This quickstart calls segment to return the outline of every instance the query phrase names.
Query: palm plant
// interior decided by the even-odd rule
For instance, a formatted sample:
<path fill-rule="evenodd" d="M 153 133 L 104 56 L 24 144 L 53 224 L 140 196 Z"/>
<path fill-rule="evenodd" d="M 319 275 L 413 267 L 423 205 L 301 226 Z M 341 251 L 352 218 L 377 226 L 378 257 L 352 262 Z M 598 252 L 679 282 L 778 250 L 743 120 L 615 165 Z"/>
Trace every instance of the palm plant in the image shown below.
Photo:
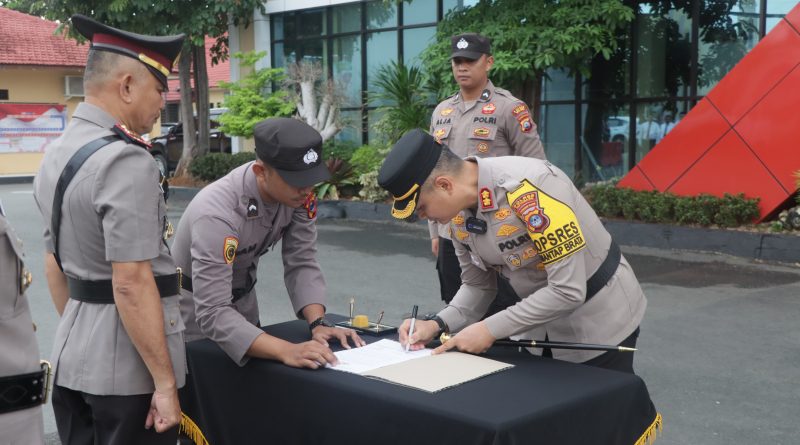
<path fill-rule="evenodd" d="M 376 91 L 370 93 L 370 98 L 381 103 L 382 107 L 378 111 L 383 114 L 376 126 L 376 131 L 390 144 L 394 143 L 406 132 L 412 129 L 419 128 L 428 129 L 432 109 L 429 95 L 425 93 L 426 79 L 419 67 L 415 66 L 407 66 L 400 62 L 393 61 L 379 69 L 372 84 Z"/>

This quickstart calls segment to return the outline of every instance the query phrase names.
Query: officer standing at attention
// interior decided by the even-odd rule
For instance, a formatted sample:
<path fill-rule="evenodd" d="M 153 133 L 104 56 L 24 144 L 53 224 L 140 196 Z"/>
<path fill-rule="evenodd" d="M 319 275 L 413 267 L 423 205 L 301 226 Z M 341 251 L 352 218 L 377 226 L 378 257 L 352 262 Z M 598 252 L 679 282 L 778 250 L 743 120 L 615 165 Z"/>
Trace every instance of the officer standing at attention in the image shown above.
<path fill-rule="evenodd" d="M 176 390 L 185 382 L 185 352 L 179 308 L 179 276 L 165 240 L 167 230 L 166 207 L 158 170 L 140 135 L 150 131 L 160 115 L 167 78 L 182 47 L 184 36 L 149 37 L 111 28 L 79 14 L 70 19 L 74 28 L 92 42 L 84 75 L 85 102 L 79 104 L 62 136 L 48 148 L 34 184 L 34 196 L 45 221 L 45 269 L 51 296 L 61 317 L 54 342 L 53 361 L 55 372 L 53 407 L 62 444 L 175 444 L 181 414 Z"/>
<path fill-rule="evenodd" d="M 349 349 L 348 337 L 357 347 L 365 344 L 353 330 L 336 328 L 325 318 L 326 284 L 316 258 L 316 199 L 313 194 L 314 185 L 331 177 L 323 160 L 321 136 L 316 130 L 295 118 L 271 118 L 260 122 L 254 128 L 256 160 L 236 168 L 222 178 L 202 189 L 187 207 L 181 219 L 172 248 L 176 262 L 184 272 L 181 295 L 181 311 L 186 328 L 186 342 L 207 337 L 215 342 L 241 367 L 252 357 L 276 360 L 293 367 L 315 368 L 337 362 L 327 342 L 334 337 Z M 312 340 L 297 345 L 269 335 L 260 329 L 258 304 L 255 289 L 259 259 L 276 245 L 280 240 L 284 268 L 284 279 L 295 313 L 308 321 Z"/>
<path fill-rule="evenodd" d="M 40 369 L 39 351 L 35 336 L 35 332 L 25 291 L 31 282 L 31 275 L 24 266 L 21 241 L 17 237 L 5 217 L 2 205 L 0 203 L 0 430 L 2 434 L 0 442 L 14 444 L 44 444 L 42 406 L 46 398 L 46 373 L 49 369 Z"/>
<path fill-rule="evenodd" d="M 429 132 L 439 141 L 447 145 L 459 156 L 493 157 L 511 155 L 545 159 L 545 153 L 530 112 L 526 104 L 504 89 L 496 88 L 488 78 L 488 74 L 494 62 L 491 50 L 491 39 L 478 34 L 468 33 L 451 37 L 451 64 L 454 77 L 459 86 L 459 92 L 439 104 L 433 113 Z M 461 284 L 460 270 L 451 239 L 459 234 L 448 234 L 447 225 L 430 222 L 429 226 L 432 243 L 432 252 L 436 257 L 442 300 L 449 304 Z M 500 280 L 497 301 L 488 312 L 492 313 L 516 302 L 517 297 L 506 281 Z"/>
<path fill-rule="evenodd" d="M 409 320 L 402 323 L 399 335 L 400 341 L 418 349 L 445 330 L 459 333 L 434 352 L 439 353 L 453 348 L 470 353 L 483 353 L 498 339 L 513 336 L 524 339 L 609 344 L 634 347 L 646 305 L 646 300 L 632 269 L 593 210 L 565 174 L 547 161 L 523 157 L 461 158 L 420 130 L 413 130 L 402 137 L 394 146 L 380 169 L 378 183 L 395 197 L 392 209 L 411 209 L 420 217 L 448 225 L 455 236 L 455 250 L 461 265 L 463 282 L 452 302 L 435 316 L 426 321 L 417 321 L 412 337 L 408 338 Z M 554 358 L 633 373 L 633 353 L 553 349 L 545 352 Z M 494 297 L 498 272 L 506 276 L 522 301 L 479 322 Z"/>

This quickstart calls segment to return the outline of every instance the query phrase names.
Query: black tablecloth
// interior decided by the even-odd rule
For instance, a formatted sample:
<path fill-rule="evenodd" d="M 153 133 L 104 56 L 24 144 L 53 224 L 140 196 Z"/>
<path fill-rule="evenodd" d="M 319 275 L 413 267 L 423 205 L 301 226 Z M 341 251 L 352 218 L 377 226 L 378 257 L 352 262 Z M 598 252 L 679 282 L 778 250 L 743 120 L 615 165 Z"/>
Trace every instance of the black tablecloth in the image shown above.
<path fill-rule="evenodd" d="M 436 393 L 429 393 L 330 369 L 310 370 L 292 368 L 273 361 L 253 359 L 244 367 L 239 367 L 210 340 L 199 340 L 186 345 L 190 373 L 181 395 L 181 405 L 184 413 L 212 445 L 276 444 L 414 444 L 551 444 L 634 445 L 647 434 L 654 433 L 661 420 L 652 403 L 644 382 L 634 375 L 536 357 L 513 348 L 492 348 L 486 357 L 514 364 L 514 368 Z M 268 333 L 295 343 L 310 339 L 306 321 L 293 321 L 263 328 Z M 368 342 L 376 339 L 365 335 Z"/>

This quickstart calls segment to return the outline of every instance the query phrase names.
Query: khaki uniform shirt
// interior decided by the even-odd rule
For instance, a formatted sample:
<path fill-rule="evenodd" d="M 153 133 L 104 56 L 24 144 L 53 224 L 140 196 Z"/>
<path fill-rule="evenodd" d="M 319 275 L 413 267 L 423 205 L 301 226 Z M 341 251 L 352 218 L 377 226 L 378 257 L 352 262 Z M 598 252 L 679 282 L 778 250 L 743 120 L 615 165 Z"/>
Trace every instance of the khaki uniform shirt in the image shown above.
<path fill-rule="evenodd" d="M 454 332 L 478 320 L 486 311 L 496 294 L 496 272 L 506 276 L 522 301 L 486 319 L 486 326 L 497 339 L 512 336 L 517 338 L 560 341 L 618 345 L 640 325 L 646 306 L 646 299 L 630 266 L 623 256 L 615 274 L 591 300 L 585 301 L 587 281 L 607 256 L 612 238 L 595 213 L 564 172 L 546 161 L 517 157 L 474 159 L 479 168 L 477 212 L 463 211 L 449 223 L 462 272 L 462 285 L 452 302 L 438 314 Z M 581 351 L 553 349 L 553 357 L 574 362 L 583 362 L 600 355 L 601 351 Z M 488 229 L 484 235 L 466 231 L 466 221 L 470 216 L 485 221 Z M 533 353 L 540 354 L 541 349 L 533 349 Z"/>
<path fill-rule="evenodd" d="M 24 292 L 27 282 L 23 285 L 22 281 L 26 272 L 23 266 L 23 256 L 21 243 L 3 215 L 0 207 L 0 378 L 39 371 L 39 352 L 28 302 Z M 41 406 L 29 408 L 0 415 L 0 430 L 2 434 L 0 443 L 19 444 L 33 444 L 44 443 L 42 410 Z"/>
<path fill-rule="evenodd" d="M 151 156 L 145 148 L 120 140 L 105 146 L 89 157 L 77 173 L 64 194 L 59 243 L 59 251 L 64 273 L 71 278 L 89 280 L 106 280 L 112 278 L 112 262 L 150 261 L 154 276 L 174 274 L 176 269 L 164 238 L 167 221 L 163 193 L 159 185 L 159 173 Z M 55 383 L 66 388 L 97 395 L 131 395 L 151 393 L 155 389 L 152 377 L 125 330 L 115 305 L 86 303 L 70 298 L 61 317 L 54 342 L 52 362 L 56 370 Z M 52 206 L 57 180 L 71 156 L 87 142 L 112 134 L 110 130 L 115 124 L 114 118 L 103 110 L 88 103 L 82 103 L 77 108 L 63 135 L 48 148 L 34 182 L 34 195 L 45 222 L 45 243 L 48 253 L 54 250 L 50 229 Z M 184 386 L 186 368 L 182 324 L 177 295 L 161 299 L 167 343 L 178 387 Z"/>
<path fill-rule="evenodd" d="M 452 152 L 463 158 L 469 156 L 486 157 L 509 156 L 519 156 L 545 159 L 545 153 L 530 111 L 525 103 L 511 95 L 507 90 L 496 88 L 490 80 L 480 97 L 474 102 L 464 102 L 459 93 L 441 102 L 434 110 L 431 121 L 430 133 L 438 140 L 449 147 Z M 431 222 L 429 226 L 431 238 L 439 236 L 450 239 L 446 226 Z"/>
<path fill-rule="evenodd" d="M 187 329 L 186 341 L 207 337 L 212 339 L 241 367 L 248 361 L 247 351 L 257 336 L 263 332 L 259 327 L 259 312 L 254 284 L 256 280 L 259 258 L 271 249 L 281 240 L 285 284 L 295 312 L 299 315 L 305 306 L 316 303 L 324 305 L 326 301 L 326 284 L 316 257 L 316 243 L 315 206 L 310 210 L 304 207 L 294 208 L 277 203 L 262 202 L 251 162 L 233 170 L 229 174 L 201 190 L 188 206 L 181 219 L 172 248 L 176 262 L 192 280 L 193 292 L 181 291 L 181 312 Z M 246 295 L 232 303 L 232 289 L 251 289 Z"/>

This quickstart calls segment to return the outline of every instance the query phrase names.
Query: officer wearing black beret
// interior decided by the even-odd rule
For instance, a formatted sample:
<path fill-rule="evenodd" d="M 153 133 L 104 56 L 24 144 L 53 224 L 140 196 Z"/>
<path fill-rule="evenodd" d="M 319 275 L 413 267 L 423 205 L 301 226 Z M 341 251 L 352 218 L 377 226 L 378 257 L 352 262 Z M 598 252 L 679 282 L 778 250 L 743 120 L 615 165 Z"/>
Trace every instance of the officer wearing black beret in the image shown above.
<path fill-rule="evenodd" d="M 62 136 L 48 147 L 34 185 L 34 195 L 45 222 L 46 275 L 54 303 L 61 317 L 54 342 L 52 361 L 56 371 L 52 400 L 61 443 L 175 444 L 181 414 L 177 391 L 185 382 L 185 352 L 178 303 L 179 276 L 162 234 L 167 230 L 166 208 L 158 170 L 140 135 L 150 132 L 160 115 L 167 78 L 183 45 L 184 35 L 152 37 L 119 30 L 81 15 L 74 15 L 70 25 L 92 42 L 84 74 L 85 101 L 79 104 Z"/>
<path fill-rule="evenodd" d="M 325 318 L 326 284 L 316 257 L 316 200 L 313 194 L 313 186 L 331 177 L 324 161 L 320 134 L 307 124 L 292 118 L 271 118 L 258 123 L 254 129 L 256 160 L 234 169 L 226 176 L 203 188 L 187 207 L 180 221 L 172 248 L 176 261 L 185 274 L 181 294 L 181 311 L 186 330 L 186 341 L 210 337 L 236 363 L 242 367 L 252 357 L 272 359 L 294 367 L 315 368 L 337 362 L 327 342 L 334 338 L 349 348 L 348 338 L 357 346 L 365 344 L 354 331 L 336 328 Z M 309 323 L 311 341 L 293 344 L 267 334 L 260 329 L 258 304 L 255 288 L 259 259 L 281 241 L 284 279 L 295 313 Z"/>
<path fill-rule="evenodd" d="M 491 40 L 487 37 L 473 32 L 451 36 L 451 65 L 454 78 L 459 87 L 458 93 L 442 101 L 433 112 L 429 132 L 439 141 L 445 144 L 460 157 L 472 156 L 489 157 L 514 155 L 544 159 L 545 153 L 530 111 L 524 102 L 516 98 L 508 91 L 494 86 L 488 77 L 494 63 Z M 443 301 L 450 302 L 460 285 L 460 270 L 450 236 L 445 225 L 429 224 L 432 252 L 437 258 L 437 267 L 440 283 L 440 293 Z M 497 299 L 488 312 L 493 313 L 516 301 L 517 297 L 504 280 L 498 282 L 499 289 Z"/>
<path fill-rule="evenodd" d="M 431 319 L 417 322 L 412 337 L 408 337 L 408 319 L 400 327 L 399 340 L 417 350 L 444 331 L 459 332 L 436 353 L 454 348 L 471 353 L 483 353 L 495 340 L 512 336 L 516 338 L 635 346 L 641 321 L 646 307 L 646 299 L 630 266 L 595 213 L 563 171 L 544 160 L 512 156 L 489 158 L 473 156 L 462 159 L 422 130 L 413 130 L 402 137 L 394 146 L 380 169 L 378 181 L 394 198 L 392 213 L 396 218 L 408 218 L 412 213 L 445 226 L 452 235 L 455 252 L 461 266 L 462 283 L 451 303 Z M 633 353 L 553 349 L 544 353 L 558 359 L 633 373 Z M 481 320 L 496 294 L 498 273 L 505 276 L 516 293 L 523 298 L 520 302 Z"/>

